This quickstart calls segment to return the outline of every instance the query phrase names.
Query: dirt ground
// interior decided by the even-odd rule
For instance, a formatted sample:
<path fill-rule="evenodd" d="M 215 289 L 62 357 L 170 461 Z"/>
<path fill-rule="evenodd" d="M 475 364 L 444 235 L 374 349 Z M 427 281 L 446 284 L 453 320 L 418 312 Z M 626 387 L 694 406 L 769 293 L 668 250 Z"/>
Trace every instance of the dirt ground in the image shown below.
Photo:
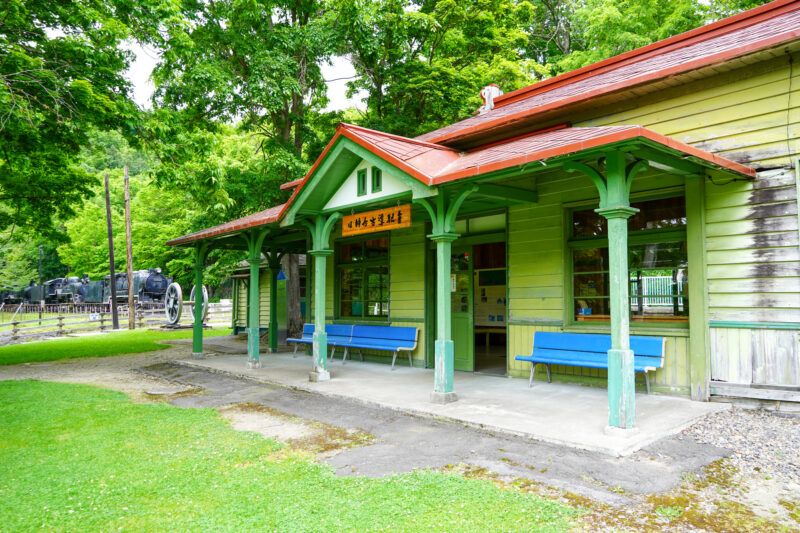
<path fill-rule="evenodd" d="M 290 445 L 280 453 L 301 453 L 331 465 L 337 475 L 383 476 L 426 467 L 489 480 L 506 490 L 529 492 L 564 501 L 583 510 L 576 528 L 586 531 L 800 531 L 800 485 L 765 473 L 740 473 L 726 458 L 732 451 L 703 444 L 685 435 L 660 441 L 626 458 L 614 458 L 504 435 L 496 435 L 446 422 L 423 419 L 339 399 L 334 399 L 184 367 L 173 362 L 188 357 L 187 347 L 179 346 L 150 353 L 0 367 L 0 380 L 31 379 L 96 385 L 125 392 L 138 402 L 167 402 L 184 407 L 214 407 L 236 429 L 256 432 Z"/>

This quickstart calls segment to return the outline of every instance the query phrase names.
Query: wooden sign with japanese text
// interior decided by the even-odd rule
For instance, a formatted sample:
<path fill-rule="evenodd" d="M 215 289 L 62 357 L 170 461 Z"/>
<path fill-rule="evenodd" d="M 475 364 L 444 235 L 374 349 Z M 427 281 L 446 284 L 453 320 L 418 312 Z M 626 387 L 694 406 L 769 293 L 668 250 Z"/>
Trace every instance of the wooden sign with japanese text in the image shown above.
<path fill-rule="evenodd" d="M 411 205 L 407 204 L 389 208 L 371 211 L 358 214 L 344 216 L 342 220 L 342 236 L 348 236 L 409 227 L 411 226 Z"/>

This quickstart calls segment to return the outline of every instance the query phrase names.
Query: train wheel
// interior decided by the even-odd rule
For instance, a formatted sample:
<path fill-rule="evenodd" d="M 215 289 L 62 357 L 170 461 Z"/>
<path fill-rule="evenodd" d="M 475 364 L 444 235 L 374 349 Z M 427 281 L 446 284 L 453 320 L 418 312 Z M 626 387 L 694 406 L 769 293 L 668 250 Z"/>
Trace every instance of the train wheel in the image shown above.
<path fill-rule="evenodd" d="M 166 316 L 168 325 L 176 325 L 179 323 L 181 315 L 182 315 L 183 303 L 182 291 L 178 283 L 173 283 L 168 286 L 164 299 Z"/>

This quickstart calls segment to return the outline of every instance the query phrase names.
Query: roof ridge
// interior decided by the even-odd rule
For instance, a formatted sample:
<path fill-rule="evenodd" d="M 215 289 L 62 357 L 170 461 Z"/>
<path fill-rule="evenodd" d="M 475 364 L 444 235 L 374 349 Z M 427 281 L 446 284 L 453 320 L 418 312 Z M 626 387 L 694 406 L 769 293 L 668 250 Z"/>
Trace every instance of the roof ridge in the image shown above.
<path fill-rule="evenodd" d="M 670 48 L 679 48 L 685 41 L 697 38 L 695 42 L 702 42 L 759 22 L 773 11 L 791 11 L 789 5 L 798 3 L 798 0 L 777 0 L 731 16 L 655 42 L 580 68 L 570 71 L 499 96 L 495 98 L 495 108 L 500 108 L 522 99 L 589 77 L 618 68 L 623 64 L 629 64 L 644 60 L 657 53 L 664 53 Z"/>
<path fill-rule="evenodd" d="M 337 127 L 337 129 L 341 128 L 345 129 L 369 132 L 377 135 L 415 144 L 431 148 L 459 153 L 461 151 L 443 145 L 398 135 L 379 131 L 347 123 L 341 122 Z"/>

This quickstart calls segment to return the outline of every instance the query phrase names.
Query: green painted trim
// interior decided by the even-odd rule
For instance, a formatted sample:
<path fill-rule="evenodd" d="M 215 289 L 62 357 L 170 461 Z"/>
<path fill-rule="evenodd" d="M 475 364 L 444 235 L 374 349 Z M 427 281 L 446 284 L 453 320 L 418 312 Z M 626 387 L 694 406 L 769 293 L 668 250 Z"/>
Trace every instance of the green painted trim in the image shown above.
<path fill-rule="evenodd" d="M 378 168 L 373 166 L 371 169 L 371 193 L 382 192 L 382 170 Z"/>
<path fill-rule="evenodd" d="M 564 324 L 563 321 L 554 319 L 521 319 L 517 318 L 508 320 L 507 324 L 513 326 L 535 326 L 558 327 L 563 327 Z"/>
<path fill-rule="evenodd" d="M 709 327 L 714 328 L 748 329 L 763 329 L 786 330 L 800 330 L 800 323 L 791 323 L 761 322 L 731 321 L 712 321 L 709 322 Z"/>
<path fill-rule="evenodd" d="M 658 336 L 687 337 L 690 335 L 688 326 L 683 328 L 676 328 L 672 326 L 660 324 L 648 324 L 646 325 L 632 326 L 630 331 L 632 335 L 651 335 Z M 585 333 L 599 333 L 608 334 L 610 330 L 609 322 L 596 322 L 598 323 L 584 324 L 579 323 L 568 325 L 563 327 L 564 332 Z"/>
<path fill-rule="evenodd" d="M 334 290 L 334 320 L 341 321 L 361 322 L 366 325 L 389 322 L 391 315 L 391 257 L 392 241 L 391 232 L 384 231 L 364 235 L 335 239 L 333 244 L 334 252 L 333 284 Z M 356 320 L 351 320 L 351 317 L 341 317 L 341 269 L 360 269 L 363 273 L 368 267 L 385 266 L 388 272 L 387 297 L 387 302 L 389 306 L 389 317 L 379 317 L 370 318 L 364 315 L 367 305 L 362 305 L 362 316 Z M 376 238 L 388 238 L 387 255 L 385 259 L 373 259 L 355 263 L 341 263 L 341 244 L 347 244 L 357 242 L 363 243 Z M 361 299 L 364 304 L 368 301 L 365 297 Z M 362 288 L 365 292 L 367 288 L 365 283 Z M 366 277 L 361 278 L 365 281 Z"/>
<path fill-rule="evenodd" d="M 367 169 L 359 169 L 357 172 L 357 196 L 365 196 L 367 193 Z"/>

